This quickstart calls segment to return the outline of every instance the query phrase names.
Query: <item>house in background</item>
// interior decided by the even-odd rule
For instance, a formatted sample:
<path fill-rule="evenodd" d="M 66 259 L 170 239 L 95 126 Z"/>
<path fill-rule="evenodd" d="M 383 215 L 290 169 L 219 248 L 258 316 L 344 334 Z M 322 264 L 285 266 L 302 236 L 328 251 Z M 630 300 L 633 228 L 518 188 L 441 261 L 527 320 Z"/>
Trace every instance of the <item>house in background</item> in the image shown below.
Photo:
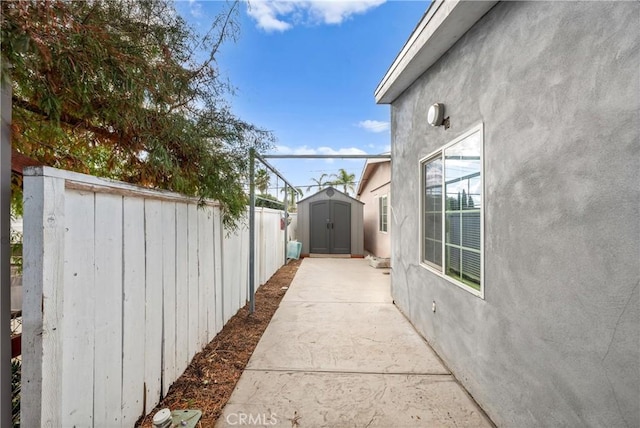
<path fill-rule="evenodd" d="M 307 257 L 313 254 L 336 255 L 343 255 L 358 258 L 364 257 L 363 238 L 363 203 L 332 187 L 328 187 L 312 195 L 297 202 L 297 229 L 298 239 L 302 242 L 301 257 Z"/>
<path fill-rule="evenodd" d="M 380 258 L 390 258 L 390 224 L 389 217 L 391 213 L 389 202 L 391 183 L 391 159 L 368 159 L 363 169 L 356 193 L 357 199 L 364 203 L 363 212 L 364 238 L 364 249 L 373 255 Z"/>
<path fill-rule="evenodd" d="M 376 102 L 391 105 L 392 175 L 392 292 L 395 302 L 498 426 L 527 427 L 549 426 L 640 427 L 640 238 L 640 57 L 640 2 L 498 2 L 435 0 L 375 90 Z"/>

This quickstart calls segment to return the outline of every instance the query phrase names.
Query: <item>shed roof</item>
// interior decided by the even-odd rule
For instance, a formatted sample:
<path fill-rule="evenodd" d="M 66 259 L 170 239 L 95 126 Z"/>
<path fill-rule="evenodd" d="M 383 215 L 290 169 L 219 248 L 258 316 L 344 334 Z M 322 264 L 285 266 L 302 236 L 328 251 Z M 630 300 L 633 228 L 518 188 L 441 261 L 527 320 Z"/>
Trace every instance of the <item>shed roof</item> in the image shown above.
<path fill-rule="evenodd" d="M 390 104 L 445 53 L 483 16 L 498 2 L 496 1 L 438 0 L 434 0 L 425 14 L 382 79 L 375 91 L 375 99 L 378 104 Z"/>
<path fill-rule="evenodd" d="M 320 195 L 320 194 L 325 193 L 330 189 L 331 189 L 335 192 L 340 194 L 347 198 L 348 198 L 363 205 L 364 205 L 364 203 L 352 197 L 345 193 L 338 190 L 331 186 L 327 187 L 327 188 L 320 190 L 314 194 L 307 197 L 297 202 L 297 204 L 299 204 L 303 202 L 305 202 Z"/>

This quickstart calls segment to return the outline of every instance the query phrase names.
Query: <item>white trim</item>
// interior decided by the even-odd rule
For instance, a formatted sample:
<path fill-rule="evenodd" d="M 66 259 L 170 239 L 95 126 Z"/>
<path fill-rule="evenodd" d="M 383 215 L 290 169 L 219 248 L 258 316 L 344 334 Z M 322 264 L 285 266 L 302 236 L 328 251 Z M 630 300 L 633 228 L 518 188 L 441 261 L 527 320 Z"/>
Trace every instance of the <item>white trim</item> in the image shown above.
<path fill-rule="evenodd" d="M 429 8 L 378 85 L 374 93 L 377 104 L 390 104 L 443 55 L 483 16 L 495 5 L 498 1 L 435 0 Z"/>
<path fill-rule="evenodd" d="M 484 287 L 485 286 L 481 285 L 481 291 L 476 290 L 469 286 L 443 273 L 438 271 L 431 266 L 426 264 L 427 263 L 420 262 L 420 266 L 428 270 L 451 283 L 464 290 L 484 300 Z M 482 260 L 482 254 L 481 257 Z"/>
<path fill-rule="evenodd" d="M 484 299 L 485 282 L 484 273 L 485 239 L 484 241 L 484 209 L 486 202 L 485 196 L 484 163 L 484 124 L 480 122 L 448 143 L 442 146 L 438 149 L 419 159 L 418 166 L 420 177 L 420 195 L 419 208 L 420 212 L 419 235 L 418 255 L 419 265 L 476 296 Z M 480 175 L 482 194 L 482 200 L 480 208 L 480 240 L 481 244 L 480 257 L 480 290 L 476 290 L 460 281 L 445 274 L 445 266 L 446 262 L 444 249 L 446 240 L 445 237 L 445 222 L 443 217 L 442 226 L 442 244 L 443 248 L 442 257 L 442 265 L 439 270 L 423 261 L 423 242 L 424 238 L 423 234 L 424 214 L 424 185 L 423 166 L 426 161 L 442 153 L 448 148 L 462 141 L 472 135 L 479 132 L 481 139 L 480 162 Z M 443 187 L 442 198 L 442 207 L 445 207 L 445 190 Z M 443 158 L 443 174 L 446 167 L 444 163 L 444 155 Z"/>
<path fill-rule="evenodd" d="M 26 177 L 47 177 L 61 179 L 65 179 L 65 188 L 74 190 L 101 193 L 108 193 L 128 196 L 145 197 L 143 198 L 181 202 L 203 203 L 210 206 L 220 206 L 219 201 L 207 200 L 202 200 L 196 197 L 187 196 L 174 192 L 159 189 L 143 187 L 106 178 L 102 178 L 70 171 L 44 166 L 37 166 L 35 167 L 25 167 L 23 174 Z"/>

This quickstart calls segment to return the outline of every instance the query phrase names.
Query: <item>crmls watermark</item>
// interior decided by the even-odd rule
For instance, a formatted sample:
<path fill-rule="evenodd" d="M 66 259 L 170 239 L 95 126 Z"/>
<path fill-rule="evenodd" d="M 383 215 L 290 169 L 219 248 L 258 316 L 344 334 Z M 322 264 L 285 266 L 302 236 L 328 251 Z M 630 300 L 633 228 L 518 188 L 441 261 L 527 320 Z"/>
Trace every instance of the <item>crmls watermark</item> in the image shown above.
<path fill-rule="evenodd" d="M 261 413 L 255 414 L 239 412 L 237 413 L 231 413 L 226 416 L 226 420 L 227 424 L 234 426 L 236 425 L 240 426 L 245 425 L 274 425 L 278 424 L 277 414 L 273 413 L 268 414 L 266 413 Z"/>

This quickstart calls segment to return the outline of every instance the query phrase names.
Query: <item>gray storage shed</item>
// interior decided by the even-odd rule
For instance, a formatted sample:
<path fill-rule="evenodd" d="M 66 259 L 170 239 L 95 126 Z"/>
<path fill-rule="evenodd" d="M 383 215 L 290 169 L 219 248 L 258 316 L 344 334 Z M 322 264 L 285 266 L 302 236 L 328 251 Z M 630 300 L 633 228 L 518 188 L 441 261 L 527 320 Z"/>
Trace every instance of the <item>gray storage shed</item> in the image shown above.
<path fill-rule="evenodd" d="M 298 202 L 298 235 L 302 244 L 302 256 L 309 256 L 309 254 L 349 254 L 353 257 L 364 257 L 363 203 L 332 187 L 328 187 Z"/>

